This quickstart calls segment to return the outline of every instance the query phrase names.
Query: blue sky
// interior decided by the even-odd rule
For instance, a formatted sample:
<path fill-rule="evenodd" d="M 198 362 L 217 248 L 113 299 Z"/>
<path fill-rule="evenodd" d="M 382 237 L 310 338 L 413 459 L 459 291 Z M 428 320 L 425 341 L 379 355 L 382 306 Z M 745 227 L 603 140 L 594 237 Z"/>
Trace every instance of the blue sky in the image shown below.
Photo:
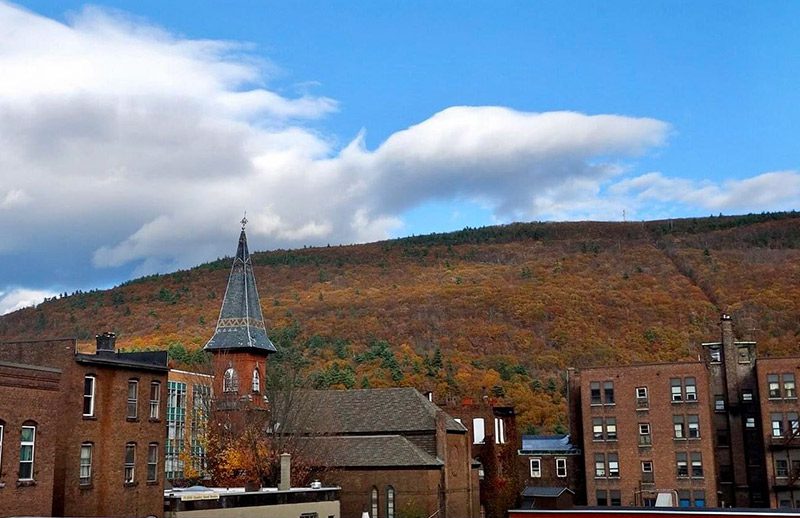
<path fill-rule="evenodd" d="M 54 292 L 106 287 L 141 274 L 187 267 L 234 251 L 238 219 L 246 208 L 253 249 L 356 242 L 520 220 L 618 219 L 644 219 L 796 209 L 800 203 L 800 147 L 795 143 L 800 125 L 800 5 L 796 2 L 231 2 L 28 2 L 0 5 L 0 64 L 8 76 L 0 90 L 0 135 L 8 152 L 0 158 L 0 231 L 8 237 L 0 248 L 0 313 Z"/>

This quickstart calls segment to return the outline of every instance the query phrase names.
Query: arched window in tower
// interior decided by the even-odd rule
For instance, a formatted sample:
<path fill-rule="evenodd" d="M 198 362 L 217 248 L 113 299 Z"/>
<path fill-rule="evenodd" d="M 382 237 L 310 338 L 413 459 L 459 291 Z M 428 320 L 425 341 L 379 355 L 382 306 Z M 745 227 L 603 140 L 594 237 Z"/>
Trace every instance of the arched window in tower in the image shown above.
<path fill-rule="evenodd" d="M 223 378 L 223 392 L 238 392 L 238 376 L 236 372 L 233 368 L 228 368 L 225 372 Z"/>
<path fill-rule="evenodd" d="M 260 391 L 260 377 L 258 369 L 259 368 L 255 368 L 253 372 L 252 379 L 252 392 L 257 393 L 261 392 Z"/>

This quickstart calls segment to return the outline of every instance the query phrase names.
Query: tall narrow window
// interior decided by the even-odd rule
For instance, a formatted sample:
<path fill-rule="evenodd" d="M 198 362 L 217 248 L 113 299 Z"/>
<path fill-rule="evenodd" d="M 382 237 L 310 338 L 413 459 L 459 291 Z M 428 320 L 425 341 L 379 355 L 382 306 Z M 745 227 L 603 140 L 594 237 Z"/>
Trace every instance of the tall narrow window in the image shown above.
<path fill-rule="evenodd" d="M 768 397 L 771 399 L 776 399 L 781 397 L 781 393 L 779 379 L 779 374 L 768 374 L 767 378 L 768 392 Z"/>
<path fill-rule="evenodd" d="M 641 461 L 642 482 L 646 483 L 650 483 L 654 482 L 653 469 L 653 462 L 650 460 Z"/>
<path fill-rule="evenodd" d="M 498 417 L 494 417 L 495 435 L 495 444 L 505 444 L 506 440 L 505 435 L 505 424 L 502 418 Z"/>
<path fill-rule="evenodd" d="M 786 478 L 789 476 L 789 472 L 788 461 L 785 459 L 775 459 L 775 473 L 777 478 Z"/>
<path fill-rule="evenodd" d="M 386 492 L 386 504 L 387 512 L 386 514 L 387 518 L 395 518 L 395 491 L 392 486 L 388 486 Z"/>
<path fill-rule="evenodd" d="M 604 384 L 604 402 L 607 406 L 615 403 L 614 394 L 614 387 L 612 381 L 605 381 Z"/>
<path fill-rule="evenodd" d="M 681 378 L 670 378 L 671 398 L 671 402 L 679 402 L 683 401 L 682 389 L 681 382 Z"/>
<path fill-rule="evenodd" d="M 800 422 L 798 419 L 798 412 L 788 412 L 786 415 L 788 427 L 787 429 L 787 433 L 796 438 L 799 433 L 800 435 Z"/>
<path fill-rule="evenodd" d="M 617 453 L 608 453 L 608 476 L 613 478 L 617 478 L 620 476 L 619 465 L 619 459 Z"/>
<path fill-rule="evenodd" d="M 596 441 L 600 441 L 604 440 L 604 435 L 603 418 L 599 417 L 592 418 L 593 440 Z"/>
<path fill-rule="evenodd" d="M 692 452 L 691 456 L 692 478 L 703 478 L 703 468 L 701 454 L 700 452 Z"/>
<path fill-rule="evenodd" d="M 376 518 L 378 517 L 378 512 L 379 506 L 378 497 L 379 493 L 377 487 L 373 486 L 371 493 L 371 501 L 370 505 L 371 509 L 371 517 Z"/>
<path fill-rule="evenodd" d="M 147 474 L 147 482 L 153 482 L 157 481 L 158 465 L 158 447 L 157 443 L 150 443 L 148 447 Z"/>
<path fill-rule="evenodd" d="M 685 401 L 697 401 L 697 395 L 696 378 L 692 377 L 688 377 L 684 379 L 684 383 Z"/>
<path fill-rule="evenodd" d="M 606 473 L 605 454 L 601 453 L 595 453 L 595 477 L 598 478 L 606 477 Z"/>
<path fill-rule="evenodd" d="M 676 455 L 676 471 L 677 477 L 682 478 L 687 478 L 689 475 L 688 467 L 687 452 L 677 452 Z"/>
<path fill-rule="evenodd" d="M 645 409 L 649 407 L 649 401 L 648 396 L 647 387 L 638 387 L 635 389 L 636 399 L 636 405 L 638 409 Z"/>
<path fill-rule="evenodd" d="M 261 392 L 260 391 L 260 377 L 258 369 L 257 368 L 253 370 L 252 379 L 252 392 L 257 393 Z"/>
<path fill-rule="evenodd" d="M 483 418 L 473 418 L 473 444 L 483 444 L 485 437 L 485 423 Z"/>
<path fill-rule="evenodd" d="M 674 415 L 673 419 L 674 439 L 684 439 L 686 438 L 684 418 L 682 415 Z"/>
<path fill-rule="evenodd" d="M 150 419 L 154 420 L 159 419 L 160 399 L 160 389 L 161 385 L 160 382 L 152 381 L 150 388 Z"/>
<path fill-rule="evenodd" d="M 223 379 L 223 392 L 238 392 L 238 377 L 235 370 L 233 368 L 229 368 L 224 372 Z"/>
<path fill-rule="evenodd" d="M 782 437 L 784 433 L 783 428 L 783 415 L 779 413 L 772 413 L 771 416 L 771 421 L 772 437 Z"/>
<path fill-rule="evenodd" d="M 128 443 L 125 447 L 124 470 L 124 481 L 127 485 L 135 482 L 135 467 L 136 447 L 135 443 Z"/>
<path fill-rule="evenodd" d="M 541 458 L 531 458 L 530 461 L 530 470 L 531 478 L 541 478 L 542 473 L 541 468 Z"/>
<path fill-rule="evenodd" d="M 138 412 L 137 413 L 138 401 L 138 380 L 128 380 L 127 411 L 127 418 L 132 419 L 137 418 Z"/>
<path fill-rule="evenodd" d="M 649 446 L 652 444 L 652 440 L 650 423 L 639 423 L 639 446 Z"/>
<path fill-rule="evenodd" d="M 598 405 L 602 403 L 601 398 L 601 386 L 599 382 L 590 382 L 590 405 Z"/>
<path fill-rule="evenodd" d="M 83 416 L 90 417 L 95 415 L 95 398 L 96 378 L 93 376 L 85 376 L 84 381 L 83 410 Z"/>
<path fill-rule="evenodd" d="M 1 419 L 0 422 L 0 472 L 2 472 L 2 467 L 3 449 L 4 427 L 4 423 Z"/>
<path fill-rule="evenodd" d="M 699 415 L 688 415 L 687 418 L 688 438 L 693 439 L 700 439 Z"/>
<path fill-rule="evenodd" d="M 32 425 L 22 426 L 21 432 L 20 449 L 19 480 L 24 481 L 29 480 L 33 480 L 34 472 L 35 444 L 36 427 Z"/>
<path fill-rule="evenodd" d="M 80 448 L 79 473 L 79 481 L 80 485 L 90 485 L 92 481 L 92 461 L 93 445 L 90 443 L 83 443 Z"/>
<path fill-rule="evenodd" d="M 555 458 L 556 466 L 556 477 L 563 478 L 567 477 L 567 458 Z"/>
<path fill-rule="evenodd" d="M 784 398 L 796 398 L 797 396 L 796 391 L 795 378 L 793 373 L 784 373 L 783 376 L 783 382 Z"/>
<path fill-rule="evenodd" d="M 617 441 L 617 432 L 616 419 L 613 417 L 606 417 L 606 439 L 610 441 Z"/>

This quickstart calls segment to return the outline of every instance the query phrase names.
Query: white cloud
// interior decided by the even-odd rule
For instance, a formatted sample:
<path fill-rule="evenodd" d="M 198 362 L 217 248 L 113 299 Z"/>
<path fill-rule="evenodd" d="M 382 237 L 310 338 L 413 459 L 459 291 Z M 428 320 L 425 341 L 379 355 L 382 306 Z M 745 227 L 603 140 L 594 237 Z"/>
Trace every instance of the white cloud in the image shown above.
<path fill-rule="evenodd" d="M 26 307 L 34 306 L 40 303 L 46 298 L 55 296 L 57 294 L 50 291 L 44 290 L 35 290 L 18 288 L 5 292 L 0 290 L 0 316 Z"/>
<path fill-rule="evenodd" d="M 362 133 L 341 151 L 335 147 L 336 136 L 322 135 L 309 127 L 307 120 L 323 117 L 337 109 L 337 101 L 308 93 L 309 84 L 296 85 L 301 97 L 286 97 L 268 86 L 275 65 L 254 57 L 253 49 L 242 43 L 186 39 L 128 16 L 92 8 L 80 12 L 64 25 L 0 1 L 0 146 L 0 236 L 0 265 L 29 255 L 73 266 L 88 253 L 95 268 L 134 267 L 139 274 L 192 265 L 233 252 L 236 223 L 247 209 L 252 249 L 367 241 L 385 238 L 401 226 L 403 212 L 429 202 L 455 200 L 477 203 L 500 221 L 532 219 L 618 218 L 622 207 L 644 202 L 681 181 L 658 176 L 626 179 L 626 161 L 664 144 L 671 130 L 667 123 L 649 118 L 567 112 L 527 113 L 501 107 L 452 106 L 392 135 L 375 149 L 366 149 Z M 756 190 L 769 200 L 769 187 L 776 179 L 756 179 L 723 186 L 686 184 L 690 192 L 680 202 L 726 206 Z M 43 275 L 42 259 L 26 273 Z M 0 286 L 19 280 L 0 277 Z"/>

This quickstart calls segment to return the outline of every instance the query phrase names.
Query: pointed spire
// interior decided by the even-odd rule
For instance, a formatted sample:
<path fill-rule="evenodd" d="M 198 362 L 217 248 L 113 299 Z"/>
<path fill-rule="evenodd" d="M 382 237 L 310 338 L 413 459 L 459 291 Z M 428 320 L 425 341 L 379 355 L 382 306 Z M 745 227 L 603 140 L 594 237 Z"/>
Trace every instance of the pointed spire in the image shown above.
<path fill-rule="evenodd" d="M 268 338 L 259 300 L 244 228 L 247 222 L 246 217 L 241 220 L 242 226 L 237 251 L 233 263 L 215 332 L 203 349 L 210 351 L 221 351 L 246 350 L 266 354 L 277 352 L 275 347 Z"/>

